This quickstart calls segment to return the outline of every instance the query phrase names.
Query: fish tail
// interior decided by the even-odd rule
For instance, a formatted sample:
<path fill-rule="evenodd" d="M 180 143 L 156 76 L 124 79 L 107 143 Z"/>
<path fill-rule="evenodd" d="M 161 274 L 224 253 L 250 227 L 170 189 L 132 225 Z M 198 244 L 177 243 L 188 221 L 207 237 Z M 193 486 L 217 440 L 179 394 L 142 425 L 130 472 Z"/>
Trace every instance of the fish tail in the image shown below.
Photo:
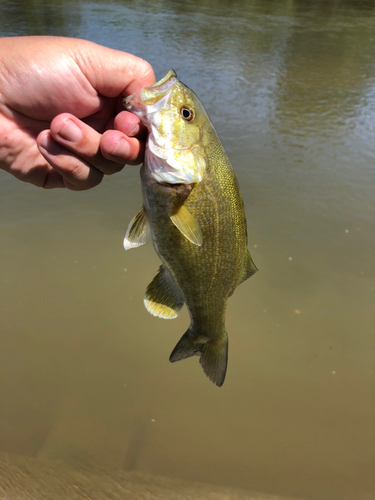
<path fill-rule="evenodd" d="M 202 353 L 200 359 L 200 363 L 205 373 L 211 381 L 220 387 L 223 385 L 226 375 L 228 356 L 228 336 L 226 331 L 224 331 L 222 336 L 216 340 L 212 340 L 203 345 Z"/>
<path fill-rule="evenodd" d="M 200 363 L 205 373 L 209 379 L 219 387 L 223 385 L 226 375 L 228 355 L 228 336 L 225 330 L 219 338 L 206 341 L 208 337 L 198 337 L 189 329 L 182 337 L 174 349 L 169 359 L 172 362 L 178 361 L 196 355 L 200 356 Z"/>

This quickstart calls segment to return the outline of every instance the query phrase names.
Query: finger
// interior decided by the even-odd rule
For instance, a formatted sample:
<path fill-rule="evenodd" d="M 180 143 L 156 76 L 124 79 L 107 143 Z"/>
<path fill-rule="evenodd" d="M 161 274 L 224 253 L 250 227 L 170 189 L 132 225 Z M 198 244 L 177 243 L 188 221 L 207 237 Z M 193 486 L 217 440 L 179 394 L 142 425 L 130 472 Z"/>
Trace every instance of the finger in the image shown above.
<path fill-rule="evenodd" d="M 144 161 L 145 141 L 148 133 L 147 129 L 141 122 L 137 116 L 127 111 L 123 111 L 116 116 L 114 120 L 113 126 L 116 130 L 107 130 L 103 135 L 101 141 L 101 151 L 103 156 L 114 161 L 121 162 L 122 164 L 137 165 Z"/>
<path fill-rule="evenodd" d="M 54 140 L 49 130 L 45 130 L 39 134 L 37 141 L 40 152 L 52 167 L 62 176 L 65 187 L 74 190 L 85 190 L 98 185 L 101 181 L 104 174 L 77 156 L 72 152 Z"/>
<path fill-rule="evenodd" d="M 100 147 L 102 135 L 91 127 L 74 116 L 70 114 L 65 113 L 57 116 L 51 123 L 50 129 L 52 138 L 59 144 L 65 147 L 86 164 L 90 165 L 105 174 L 111 174 L 122 169 L 124 164 L 122 156 L 118 160 L 116 156 L 103 156 Z M 127 157 L 126 144 L 123 144 L 120 153 Z"/>
<path fill-rule="evenodd" d="M 66 188 L 67 186 L 65 182 L 64 183 L 64 179 L 53 167 L 49 166 L 45 176 L 44 183 L 42 187 L 45 189 Z"/>
<path fill-rule="evenodd" d="M 145 144 L 137 139 L 128 137 L 118 131 L 108 131 L 103 134 L 101 142 L 101 151 L 103 156 L 123 166 L 126 164 L 131 165 L 138 165 L 143 162 L 144 156 Z"/>
<path fill-rule="evenodd" d="M 129 137 L 135 137 L 145 140 L 147 137 L 148 131 L 146 127 L 142 123 L 140 119 L 135 114 L 128 111 L 122 111 L 115 116 L 114 123 L 114 129 L 119 130 Z"/>

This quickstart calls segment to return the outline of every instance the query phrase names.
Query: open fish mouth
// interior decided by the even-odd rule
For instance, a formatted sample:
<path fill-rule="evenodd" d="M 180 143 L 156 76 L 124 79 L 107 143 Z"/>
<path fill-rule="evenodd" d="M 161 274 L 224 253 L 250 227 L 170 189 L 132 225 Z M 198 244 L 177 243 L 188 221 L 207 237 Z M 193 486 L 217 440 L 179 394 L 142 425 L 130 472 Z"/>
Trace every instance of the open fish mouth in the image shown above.
<path fill-rule="evenodd" d="M 122 102 L 125 108 L 129 111 L 133 112 L 141 118 L 160 109 L 160 106 L 165 104 L 165 102 L 170 94 L 174 84 L 178 81 L 175 71 L 171 69 L 162 79 L 150 86 L 142 88 L 137 92 L 123 99 Z"/>
<path fill-rule="evenodd" d="M 201 181 L 206 167 L 206 160 L 199 144 L 199 130 L 195 127 L 187 124 L 195 117 L 194 100 L 192 92 L 178 80 L 175 72 L 171 69 L 162 79 L 152 85 L 145 87 L 123 100 L 126 109 L 138 116 L 149 132 L 146 148 L 145 165 L 150 177 L 160 184 L 189 184 Z M 189 118 L 185 118 L 181 111 L 190 110 Z"/>

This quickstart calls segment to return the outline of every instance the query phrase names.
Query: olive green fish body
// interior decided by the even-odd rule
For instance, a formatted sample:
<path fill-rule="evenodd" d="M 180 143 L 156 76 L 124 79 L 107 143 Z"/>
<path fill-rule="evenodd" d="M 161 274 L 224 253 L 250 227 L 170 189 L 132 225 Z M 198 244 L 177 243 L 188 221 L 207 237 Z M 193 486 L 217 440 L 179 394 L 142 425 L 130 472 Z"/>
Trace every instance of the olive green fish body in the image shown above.
<path fill-rule="evenodd" d="M 141 175 L 144 206 L 139 215 L 141 222 L 134 231 L 134 218 L 126 236 L 142 233 L 141 244 L 146 237 L 146 229 L 162 262 L 158 273 L 147 289 L 145 297 L 146 308 L 153 314 L 165 318 L 176 317 L 183 304 L 187 305 L 191 321 L 190 327 L 176 346 L 170 357 L 172 362 L 196 355 L 200 355 L 200 362 L 207 376 L 219 386 L 223 384 L 226 372 L 228 351 L 228 339 L 225 327 L 225 311 L 228 298 L 239 284 L 257 271 L 247 249 L 247 231 L 243 203 L 235 174 L 213 126 L 206 115 L 204 125 L 200 130 L 200 143 L 205 148 L 199 154 L 204 157 L 204 172 L 198 182 L 184 183 L 158 182 L 152 174 L 153 158 L 148 148 L 146 155 L 146 161 L 141 170 Z"/>

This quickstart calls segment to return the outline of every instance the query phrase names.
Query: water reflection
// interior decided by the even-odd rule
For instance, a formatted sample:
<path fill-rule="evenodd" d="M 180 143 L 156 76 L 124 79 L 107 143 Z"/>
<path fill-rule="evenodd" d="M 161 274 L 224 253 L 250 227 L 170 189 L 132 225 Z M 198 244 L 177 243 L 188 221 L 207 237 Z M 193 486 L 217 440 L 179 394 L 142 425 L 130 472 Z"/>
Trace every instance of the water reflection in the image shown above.
<path fill-rule="evenodd" d="M 75 31 L 80 25 L 81 21 L 81 14 L 79 6 L 79 2 L 73 2 L 70 0 L 55 0 L 51 3 L 44 0 L 9 0 L 1 8 L 1 12 L 0 35 L 7 36 L 23 34 L 34 35 L 73 36 Z"/>
<path fill-rule="evenodd" d="M 311 498 L 366 500 L 373 497 L 375 444 L 374 353 L 374 159 L 374 1 L 202 1 L 141 1 L 120 2 L 8 2 L 1 12 L 0 29 L 1 34 L 60 34 L 78 36 L 132 52 L 151 61 L 159 78 L 172 66 L 184 82 L 196 91 L 213 119 L 238 174 L 247 212 L 251 250 L 260 272 L 237 290 L 228 308 L 227 327 L 231 341 L 228 379 L 220 392 L 213 389 L 192 360 L 170 366 L 168 356 L 189 321 L 186 315 L 170 323 L 150 317 L 143 308 L 142 296 L 159 263 L 150 245 L 124 254 L 121 243 L 125 228 L 140 205 L 138 170 L 128 168 L 88 193 L 43 192 L 2 175 L 0 187 L 1 268 L 0 450 L 47 458 L 61 458 L 73 465 L 89 458 L 114 469 L 134 469 L 189 479 L 236 485 L 267 492 Z"/>

